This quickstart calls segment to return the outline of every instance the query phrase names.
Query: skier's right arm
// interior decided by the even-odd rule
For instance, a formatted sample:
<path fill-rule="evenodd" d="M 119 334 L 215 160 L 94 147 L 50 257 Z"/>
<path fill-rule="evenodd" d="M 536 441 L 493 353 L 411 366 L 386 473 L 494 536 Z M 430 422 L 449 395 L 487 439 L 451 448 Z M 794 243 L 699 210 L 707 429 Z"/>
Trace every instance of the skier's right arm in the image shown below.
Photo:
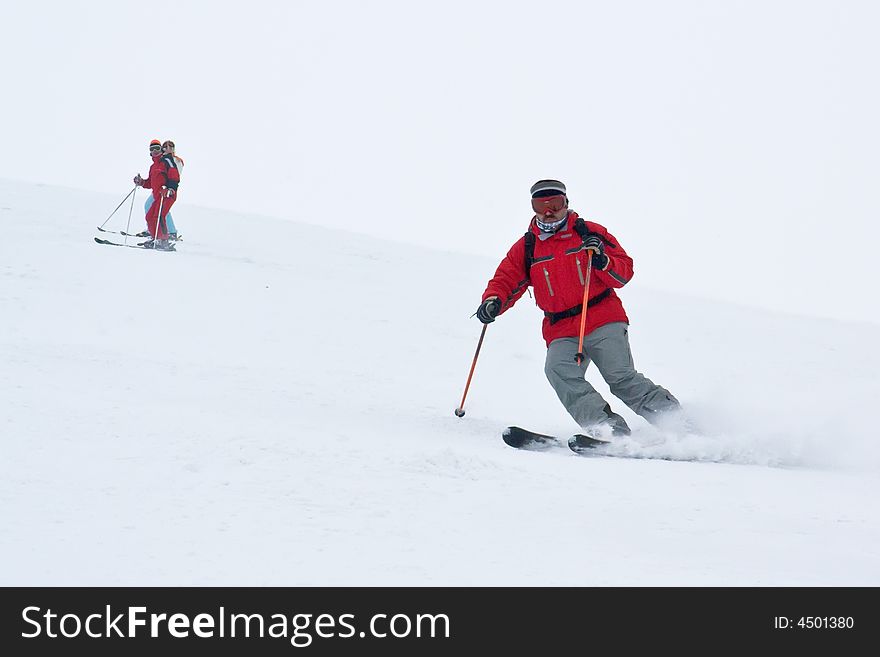
<path fill-rule="evenodd" d="M 499 265 L 493 277 L 489 282 L 482 296 L 483 301 L 491 297 L 498 297 L 502 303 L 498 316 L 510 308 L 526 291 L 530 282 L 528 274 L 525 270 L 525 250 L 524 239 L 520 238 L 511 248 Z"/>

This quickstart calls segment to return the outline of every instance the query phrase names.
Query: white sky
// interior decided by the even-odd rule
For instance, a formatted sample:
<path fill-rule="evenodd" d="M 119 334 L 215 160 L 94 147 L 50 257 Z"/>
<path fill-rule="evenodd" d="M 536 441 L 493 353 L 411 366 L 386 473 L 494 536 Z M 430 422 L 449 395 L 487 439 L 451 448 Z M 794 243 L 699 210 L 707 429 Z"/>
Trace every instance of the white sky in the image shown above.
<path fill-rule="evenodd" d="M 436 2 L 114 2 L 6 2 L 0 7 L 3 101 L 0 106 L 6 156 L 0 163 L 0 176 L 126 195 L 133 174 L 148 169 L 147 143 L 153 137 L 174 139 L 187 164 L 176 216 L 184 233 L 186 203 L 293 218 L 500 259 L 529 220 L 528 188 L 537 178 L 556 177 L 568 183 L 573 208 L 609 227 L 636 260 L 636 272 L 645 285 L 817 315 L 879 322 L 873 256 L 879 238 L 877 196 L 880 100 L 877 83 L 879 5 L 869 2 Z M 111 208 L 101 208 L 94 220 L 99 224 Z"/>

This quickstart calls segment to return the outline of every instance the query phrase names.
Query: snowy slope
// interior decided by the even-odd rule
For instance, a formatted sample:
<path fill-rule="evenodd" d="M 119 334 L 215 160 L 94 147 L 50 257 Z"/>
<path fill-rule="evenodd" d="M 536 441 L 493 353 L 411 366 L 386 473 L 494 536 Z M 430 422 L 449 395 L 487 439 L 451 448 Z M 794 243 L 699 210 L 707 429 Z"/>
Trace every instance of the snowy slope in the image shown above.
<path fill-rule="evenodd" d="M 638 430 L 619 451 L 664 459 L 581 458 L 565 451 L 537 454 L 512 451 L 499 438 L 507 423 L 566 435 L 576 430 L 544 379 L 540 314 L 528 298 L 489 328 L 462 420 L 455 415 L 481 326 L 471 316 L 502 252 L 481 258 L 408 245 L 403 227 L 388 241 L 281 220 L 178 204 L 173 213 L 185 241 L 171 254 L 96 246 L 95 229 L 122 198 L 0 179 L 0 558 L 4 585 L 880 585 L 880 452 L 876 440 L 880 327 L 784 315 L 661 291 L 637 277 L 623 292 L 637 367 L 685 402 L 702 428 L 699 436 L 656 432 L 609 395 L 612 405 Z M 125 205 L 106 227 L 124 230 L 129 209 Z M 140 193 L 130 227 L 142 229 Z M 589 378 L 602 391 L 608 390 L 592 371 Z M 511 225 L 510 243 L 522 229 Z"/>

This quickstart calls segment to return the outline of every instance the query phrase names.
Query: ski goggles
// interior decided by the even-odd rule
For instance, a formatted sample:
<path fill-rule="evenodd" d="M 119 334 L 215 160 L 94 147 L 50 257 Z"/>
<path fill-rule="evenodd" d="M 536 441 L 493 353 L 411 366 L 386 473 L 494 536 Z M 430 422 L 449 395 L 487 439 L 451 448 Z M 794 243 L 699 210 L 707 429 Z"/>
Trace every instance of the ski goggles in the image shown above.
<path fill-rule="evenodd" d="M 555 214 L 564 208 L 566 204 L 566 197 L 562 195 L 533 198 L 531 200 L 532 207 L 537 215 L 542 216 L 548 213 Z"/>
<path fill-rule="evenodd" d="M 159 145 L 152 145 L 154 146 L 150 146 L 149 149 L 151 152 L 156 151 L 161 151 L 162 149 L 163 148 Z"/>

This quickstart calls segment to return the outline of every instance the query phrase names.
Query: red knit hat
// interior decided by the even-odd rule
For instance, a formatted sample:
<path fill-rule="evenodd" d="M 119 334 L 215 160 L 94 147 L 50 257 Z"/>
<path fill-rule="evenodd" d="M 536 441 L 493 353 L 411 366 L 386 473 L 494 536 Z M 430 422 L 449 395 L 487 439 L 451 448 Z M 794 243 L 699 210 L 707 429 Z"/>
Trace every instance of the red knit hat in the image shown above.
<path fill-rule="evenodd" d="M 158 139 L 154 139 L 150 141 L 150 146 L 160 146 L 161 148 L 161 143 Z"/>

